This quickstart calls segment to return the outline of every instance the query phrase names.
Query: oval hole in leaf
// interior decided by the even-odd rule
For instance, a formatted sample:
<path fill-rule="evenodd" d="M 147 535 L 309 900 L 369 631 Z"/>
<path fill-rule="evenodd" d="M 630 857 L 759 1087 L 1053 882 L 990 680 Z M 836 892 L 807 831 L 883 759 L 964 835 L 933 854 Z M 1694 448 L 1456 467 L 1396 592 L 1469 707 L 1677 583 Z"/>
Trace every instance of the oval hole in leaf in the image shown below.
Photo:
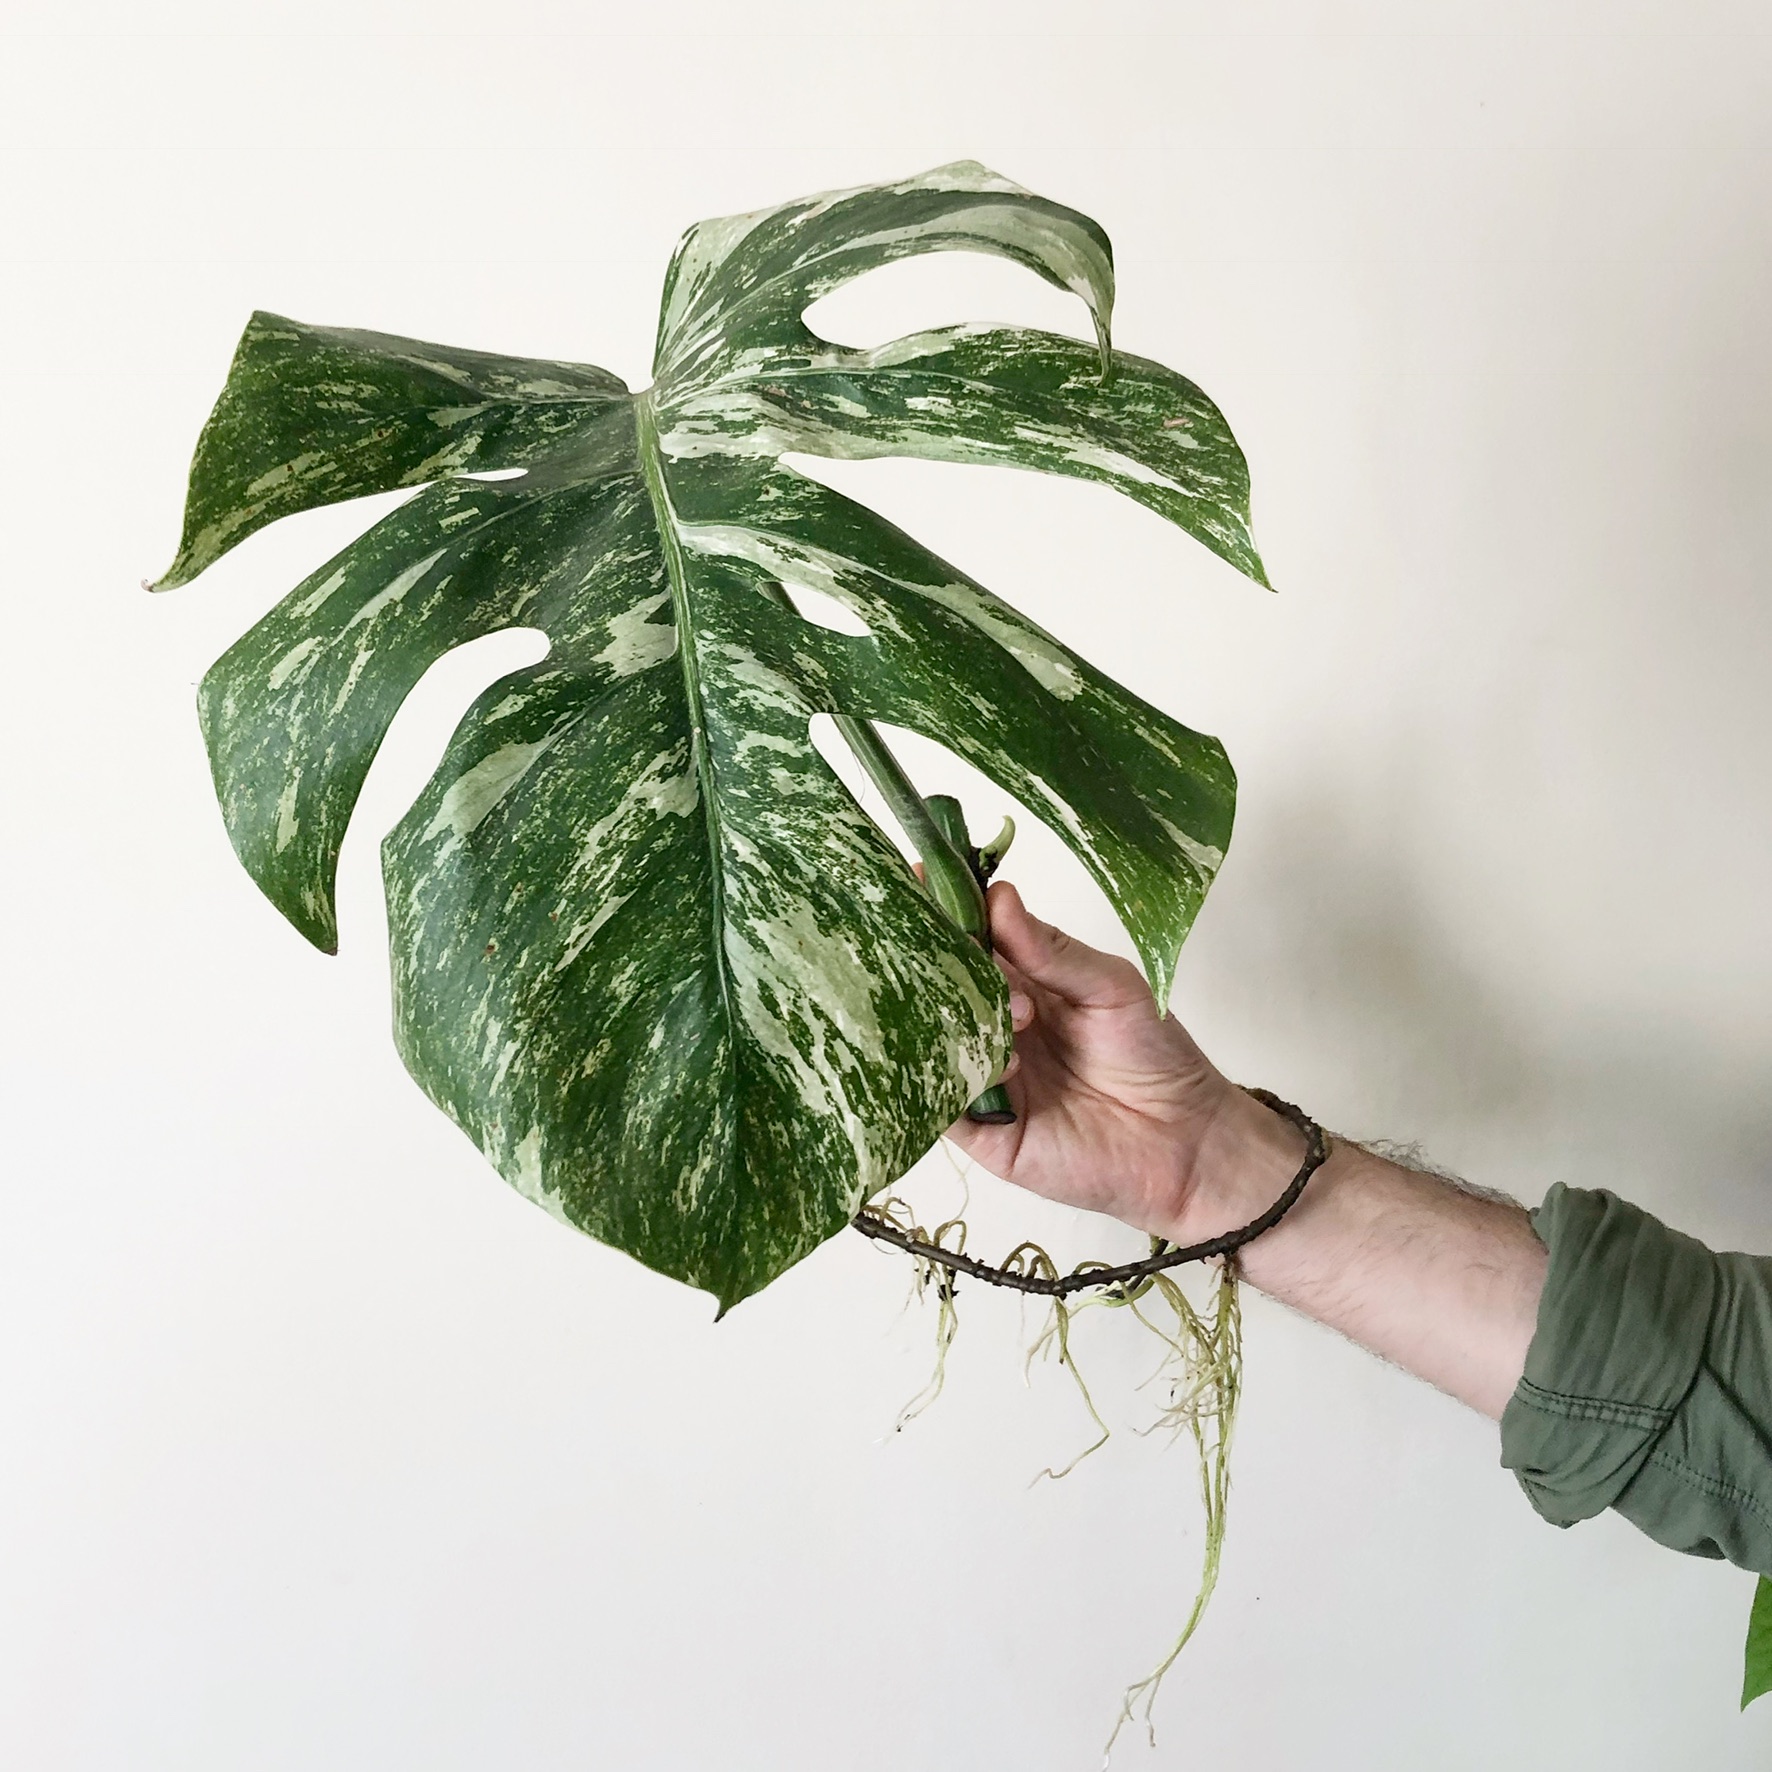
<path fill-rule="evenodd" d="M 986 254 L 950 251 L 899 260 L 866 272 L 808 306 L 802 320 L 822 340 L 852 348 L 871 348 L 911 333 L 970 322 L 1029 327 L 1094 342 L 1094 334 L 1087 308 L 1077 296 L 1054 287 L 1021 265 Z"/>
<path fill-rule="evenodd" d="M 514 467 L 481 471 L 463 471 L 453 477 L 482 482 L 492 482 L 505 481 L 521 477 L 528 473 L 528 467 Z"/>
<path fill-rule="evenodd" d="M 872 631 L 860 615 L 839 599 L 827 593 L 789 582 L 783 582 L 782 587 L 796 611 L 807 622 L 839 633 L 857 637 L 871 637 Z"/>

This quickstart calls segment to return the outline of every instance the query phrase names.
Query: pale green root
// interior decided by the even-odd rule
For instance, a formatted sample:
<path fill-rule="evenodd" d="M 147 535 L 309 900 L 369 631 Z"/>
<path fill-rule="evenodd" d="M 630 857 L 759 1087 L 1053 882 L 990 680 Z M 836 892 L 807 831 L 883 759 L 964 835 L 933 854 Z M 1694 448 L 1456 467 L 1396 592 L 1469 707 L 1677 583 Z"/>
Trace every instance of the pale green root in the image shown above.
<path fill-rule="evenodd" d="M 1195 1598 L 1175 1642 L 1153 1671 L 1127 1689 L 1104 1752 L 1104 1767 L 1122 1728 L 1141 1711 L 1152 1746 L 1156 1742 L 1152 1710 L 1161 1685 L 1199 1626 L 1217 1584 L 1224 1542 L 1229 1483 L 1229 1452 L 1242 1383 L 1241 1316 L 1235 1257 L 1220 1265 L 1210 1306 L 1199 1311 L 1169 1272 L 1159 1272 L 1129 1287 L 1102 1291 L 1077 1300 L 1052 1298 L 1049 1318 L 1028 1349 L 1024 1374 L 1036 1358 L 1053 1354 L 1070 1375 L 1099 1434 L 1062 1468 L 1044 1470 L 1036 1477 L 1062 1478 L 1107 1442 L 1111 1433 L 1072 1354 L 1071 1329 L 1077 1311 L 1098 1306 L 1125 1310 L 1162 1343 L 1162 1359 L 1146 1384 L 1162 1379 L 1169 1395 L 1145 1434 L 1167 1429 L 1172 1440 L 1187 1432 L 1196 1448 L 1205 1532 L 1200 1576 Z M 938 1299 L 935 1369 L 927 1386 L 899 1413 L 897 1430 L 933 1403 L 943 1388 L 947 1357 L 958 1327 L 952 1274 L 937 1263 L 915 1258 L 914 1294 L 920 1298 L 933 1285 Z M 963 1217 L 950 1218 L 931 1233 L 921 1228 L 906 1201 L 888 1195 L 871 1208 L 920 1241 L 963 1252 L 967 1233 Z M 1045 1250 L 1030 1242 L 1019 1245 L 1000 1266 L 1016 1273 L 1055 1279 L 1060 1271 Z"/>
<path fill-rule="evenodd" d="M 1140 1705 L 1151 1746 L 1156 1742 L 1152 1710 L 1163 1681 L 1197 1629 L 1218 1581 L 1225 1531 L 1229 1484 L 1229 1452 L 1242 1383 L 1240 1299 L 1234 1257 L 1221 1267 L 1210 1316 L 1202 1319 L 1168 1275 L 1157 1275 L 1158 1290 L 1172 1310 L 1183 1333 L 1174 1337 L 1146 1318 L 1135 1302 L 1129 1308 L 1171 1345 L 1164 1366 L 1170 1381 L 1170 1399 L 1153 1428 L 1168 1426 L 1172 1438 L 1185 1431 L 1191 1435 L 1197 1451 L 1205 1534 L 1200 1578 L 1194 1602 L 1174 1644 L 1152 1672 L 1128 1688 L 1104 1752 L 1104 1767 L 1120 1732 Z"/>

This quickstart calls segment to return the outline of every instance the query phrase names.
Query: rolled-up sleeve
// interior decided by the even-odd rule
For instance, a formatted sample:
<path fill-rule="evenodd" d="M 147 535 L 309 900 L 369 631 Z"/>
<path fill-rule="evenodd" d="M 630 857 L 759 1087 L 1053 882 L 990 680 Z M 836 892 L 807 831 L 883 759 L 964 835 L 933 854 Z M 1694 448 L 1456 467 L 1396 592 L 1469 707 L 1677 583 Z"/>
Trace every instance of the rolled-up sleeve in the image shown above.
<path fill-rule="evenodd" d="M 1549 1252 L 1549 1266 L 1524 1376 L 1501 1418 L 1502 1458 L 1542 1517 L 1564 1527 L 1612 1507 L 1664 1546 L 1772 1574 L 1772 1259 L 1714 1252 L 1610 1193 L 1558 1186 L 1532 1218 Z"/>

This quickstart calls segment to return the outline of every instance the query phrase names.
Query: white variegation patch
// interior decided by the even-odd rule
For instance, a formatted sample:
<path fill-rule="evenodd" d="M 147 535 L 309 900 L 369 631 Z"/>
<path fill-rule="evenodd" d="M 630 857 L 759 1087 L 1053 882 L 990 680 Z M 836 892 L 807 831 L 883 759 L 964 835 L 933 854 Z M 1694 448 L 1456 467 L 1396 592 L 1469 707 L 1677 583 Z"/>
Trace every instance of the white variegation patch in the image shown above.
<path fill-rule="evenodd" d="M 1221 848 L 1200 842 L 1160 815 L 1155 815 L 1170 839 L 1199 874 L 1203 885 L 1208 885 L 1216 875 L 1224 860 L 1224 852 Z"/>
<path fill-rule="evenodd" d="M 315 615 L 348 578 L 348 567 L 341 567 L 325 578 L 315 590 L 296 604 L 296 614 L 305 618 Z"/>
<path fill-rule="evenodd" d="M 445 834 L 452 845 L 472 833 L 553 744 L 551 738 L 532 743 L 513 742 L 502 746 L 467 769 L 446 790 L 440 807 L 423 834 L 428 840 Z"/>
<path fill-rule="evenodd" d="M 438 548 L 396 575 L 386 586 L 360 606 L 346 625 L 347 630 L 373 621 L 388 608 L 398 606 L 415 586 L 422 582 L 447 550 Z"/>
<path fill-rule="evenodd" d="M 543 1169 L 543 1135 L 541 1127 L 532 1128 L 517 1145 L 503 1171 L 516 1191 L 568 1226 L 574 1225 L 565 1207 L 561 1190 L 548 1185 Z"/>
<path fill-rule="evenodd" d="M 606 665 L 615 677 L 625 677 L 669 660 L 677 650 L 678 636 L 675 624 L 669 621 L 655 622 L 651 617 L 670 602 L 670 593 L 666 591 L 644 599 L 607 621 L 606 627 L 610 637 L 608 645 L 593 657 L 595 662 Z"/>
<path fill-rule="evenodd" d="M 322 644 L 318 637 L 311 636 L 298 642 L 271 668 L 266 678 L 267 686 L 274 691 L 280 689 L 306 663 L 310 663 Z"/>
<path fill-rule="evenodd" d="M 565 949 L 552 969 L 556 972 L 564 971 L 575 962 L 603 926 L 633 895 L 629 893 L 616 893 L 600 903 L 589 917 L 574 925 L 567 935 Z"/>
<path fill-rule="evenodd" d="M 915 586 L 915 590 L 957 613 L 998 642 L 1042 687 L 1063 701 L 1073 700 L 1081 691 L 1084 681 L 1071 654 L 1049 635 L 971 585 L 952 581 L 943 584 Z"/>
<path fill-rule="evenodd" d="M 297 810 L 301 785 L 300 774 L 292 774 L 278 798 L 275 847 L 280 854 L 294 841 L 299 829 Z"/>
<path fill-rule="evenodd" d="M 876 1131 L 862 1106 L 859 1086 L 867 1059 L 884 1056 L 879 1029 L 867 1002 L 865 1027 L 855 1013 L 863 1004 L 852 985 L 818 966 L 801 944 L 780 944 L 780 928 L 764 921 L 748 926 L 728 919 L 723 933 L 726 968 L 744 1029 L 760 1053 L 775 1061 L 786 1073 L 804 1110 L 818 1120 L 837 1120 L 849 1141 L 861 1187 L 870 1193 L 888 1178 L 874 1145 Z"/>

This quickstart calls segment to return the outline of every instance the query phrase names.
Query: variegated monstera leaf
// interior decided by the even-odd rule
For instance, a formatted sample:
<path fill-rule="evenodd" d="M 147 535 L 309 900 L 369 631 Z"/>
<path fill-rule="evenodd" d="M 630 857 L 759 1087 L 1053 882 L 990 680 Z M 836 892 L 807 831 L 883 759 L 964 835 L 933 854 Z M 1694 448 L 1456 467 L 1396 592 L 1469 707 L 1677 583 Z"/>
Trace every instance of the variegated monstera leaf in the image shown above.
<path fill-rule="evenodd" d="M 569 1223 L 731 1303 L 780 1275 L 916 1160 L 1000 1067 L 1009 1043 L 1005 991 L 989 958 L 943 917 L 809 741 L 818 712 L 890 721 L 940 740 L 1053 825 L 1117 906 L 1159 995 L 1230 835 L 1235 779 L 1220 747 L 1133 697 L 1002 601 L 867 509 L 781 464 L 782 452 L 1006 464 L 1104 481 L 1166 516 L 1257 580 L 1243 458 L 1216 407 L 1180 374 L 1110 349 L 1111 247 L 1092 221 L 966 162 L 913 178 L 696 225 L 682 240 L 666 279 L 653 386 L 634 394 L 608 372 L 254 316 L 196 451 L 180 553 L 160 585 L 182 584 L 255 529 L 302 509 L 404 486 L 426 488 L 312 575 L 208 672 L 199 705 L 227 830 L 251 876 L 311 943 L 332 952 L 340 840 L 374 754 L 405 695 L 450 648 L 503 627 L 540 628 L 552 643 L 546 661 L 498 681 L 467 712 L 432 782 L 384 843 L 398 1046 L 413 1075 L 519 1190 Z M 1088 304 L 1100 349 L 1037 331 L 966 324 L 859 351 L 828 344 L 802 323 L 807 304 L 864 271 L 908 255 L 956 248 L 1011 257 Z M 865 637 L 802 619 L 782 586 L 835 597 L 867 626 Z"/>

